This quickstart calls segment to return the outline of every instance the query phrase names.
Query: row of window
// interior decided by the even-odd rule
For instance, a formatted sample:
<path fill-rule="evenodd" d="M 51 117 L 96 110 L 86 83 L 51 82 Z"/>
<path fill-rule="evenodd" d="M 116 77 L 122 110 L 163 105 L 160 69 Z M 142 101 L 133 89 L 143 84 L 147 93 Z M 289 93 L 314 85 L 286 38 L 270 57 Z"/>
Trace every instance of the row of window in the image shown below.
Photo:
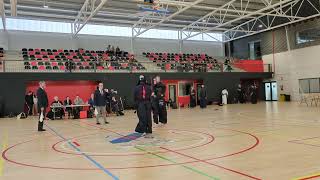
<path fill-rule="evenodd" d="M 320 78 L 312 78 L 308 79 L 300 79 L 299 81 L 300 93 L 320 93 Z"/>
<path fill-rule="evenodd" d="M 72 33 L 71 23 L 36 20 L 31 20 L 10 18 L 6 18 L 6 28 L 9 30 L 35 31 L 40 32 L 68 33 Z M 115 36 L 132 37 L 132 31 L 131 27 L 108 26 L 100 25 L 87 24 L 78 34 L 97 35 Z M 179 31 L 175 30 L 150 29 L 138 37 L 145 38 L 168 39 L 179 39 Z M 187 40 L 210 41 L 222 41 L 222 33 L 205 33 L 196 36 Z M 0 29 L 3 29 L 1 21 L 0 25 Z"/>

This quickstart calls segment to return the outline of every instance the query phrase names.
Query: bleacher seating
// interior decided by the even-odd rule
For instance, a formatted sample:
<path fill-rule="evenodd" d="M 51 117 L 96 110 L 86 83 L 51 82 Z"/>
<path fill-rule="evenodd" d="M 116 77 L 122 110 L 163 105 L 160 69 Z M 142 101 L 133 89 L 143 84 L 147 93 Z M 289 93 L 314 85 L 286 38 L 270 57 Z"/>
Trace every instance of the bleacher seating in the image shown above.
<path fill-rule="evenodd" d="M 144 56 L 155 63 L 157 63 L 157 66 L 166 71 L 174 70 L 175 71 L 187 72 L 192 71 L 196 72 L 217 71 L 222 71 L 222 64 L 212 57 L 207 55 L 208 54 L 197 54 L 175 53 L 162 53 L 148 52 L 144 52 L 143 55 Z"/>
<path fill-rule="evenodd" d="M 24 62 L 24 69 L 29 70 L 59 70 L 94 70 L 95 68 L 98 70 L 128 70 L 132 71 L 141 70 L 145 70 L 145 67 L 134 58 L 134 55 L 127 52 L 115 55 L 113 52 L 86 50 L 81 49 L 77 50 L 55 49 L 44 49 L 22 48 L 22 54 Z"/>

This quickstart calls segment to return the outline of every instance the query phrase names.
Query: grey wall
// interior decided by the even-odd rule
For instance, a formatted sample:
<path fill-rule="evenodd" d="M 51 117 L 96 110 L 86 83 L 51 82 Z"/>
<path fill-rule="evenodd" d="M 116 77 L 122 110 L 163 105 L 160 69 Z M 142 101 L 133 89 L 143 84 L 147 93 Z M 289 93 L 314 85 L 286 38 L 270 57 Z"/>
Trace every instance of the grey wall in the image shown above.
<path fill-rule="evenodd" d="M 21 50 L 21 48 L 54 48 L 73 49 L 82 48 L 91 50 L 102 50 L 106 48 L 108 44 L 116 46 L 119 45 L 120 48 L 126 51 L 131 52 L 131 38 L 127 37 L 104 36 L 86 35 L 79 35 L 76 39 L 72 39 L 70 34 L 53 33 L 35 32 L 13 31 L 6 32 L 0 31 L 0 46 L 8 50 Z M 161 52 L 165 51 L 168 52 L 179 52 L 179 41 L 177 40 L 156 39 L 140 38 L 135 38 L 133 41 L 135 54 L 142 54 L 142 52 L 154 51 Z M 222 43 L 214 42 L 190 41 L 185 41 L 183 45 L 182 52 L 189 53 L 206 53 L 213 56 L 224 56 L 224 51 Z"/>
<path fill-rule="evenodd" d="M 232 52 L 233 52 L 232 56 L 235 57 L 242 59 L 248 59 L 249 57 L 249 50 L 248 43 L 250 42 L 257 41 L 261 41 L 261 49 L 262 55 L 272 54 L 273 52 L 273 46 L 274 48 L 274 52 L 277 53 L 281 52 L 286 51 L 288 50 L 287 45 L 285 28 L 281 28 L 270 31 L 263 33 L 258 34 L 240 39 L 231 42 L 233 47 Z M 273 35 L 274 37 L 274 42 L 273 39 Z"/>
<path fill-rule="evenodd" d="M 112 88 L 117 89 L 121 96 L 126 96 L 129 105 L 133 105 L 133 88 L 135 87 L 139 74 L 129 73 L 54 73 L 0 73 L 0 97 L 3 97 L 5 102 L 5 112 L 8 113 L 13 112 L 15 113 L 23 111 L 24 103 L 24 97 L 26 88 L 26 84 L 30 81 L 51 80 L 61 80 L 66 81 L 70 80 L 74 81 L 79 80 L 102 81 L 107 88 Z M 266 79 L 272 77 L 272 73 L 161 73 L 159 74 L 147 73 L 145 77 L 150 78 L 159 75 L 164 79 L 169 79 L 183 80 L 187 79 L 202 80 L 207 88 L 208 94 L 208 98 L 212 100 L 219 100 L 222 88 L 227 88 L 229 91 L 229 98 L 232 99 L 235 97 L 237 84 L 239 84 L 241 79 Z M 262 93 L 259 97 L 263 97 Z"/>

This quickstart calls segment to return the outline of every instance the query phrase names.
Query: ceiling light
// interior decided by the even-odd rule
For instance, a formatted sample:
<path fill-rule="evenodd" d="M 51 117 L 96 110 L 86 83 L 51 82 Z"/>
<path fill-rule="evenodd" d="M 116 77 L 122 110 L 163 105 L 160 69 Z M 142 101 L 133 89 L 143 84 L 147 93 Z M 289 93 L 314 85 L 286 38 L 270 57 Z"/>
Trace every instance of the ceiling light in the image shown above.
<path fill-rule="evenodd" d="M 49 8 L 49 6 L 47 5 L 42 6 L 45 8 Z"/>
<path fill-rule="evenodd" d="M 264 26 L 261 24 L 257 27 L 262 28 Z"/>
<path fill-rule="evenodd" d="M 43 4 L 43 8 L 49 8 L 49 6 L 47 4 L 47 0 L 44 0 Z"/>

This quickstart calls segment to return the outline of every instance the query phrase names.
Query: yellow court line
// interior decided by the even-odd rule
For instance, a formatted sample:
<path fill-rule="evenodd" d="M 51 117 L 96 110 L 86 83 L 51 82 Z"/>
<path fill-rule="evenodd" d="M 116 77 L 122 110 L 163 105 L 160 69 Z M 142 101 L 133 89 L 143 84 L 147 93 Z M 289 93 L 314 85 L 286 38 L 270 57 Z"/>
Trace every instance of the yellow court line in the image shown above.
<path fill-rule="evenodd" d="M 7 132 L 3 134 L 2 143 L 2 148 L 0 156 L 0 177 L 3 176 L 4 167 L 4 163 L 5 161 L 2 156 L 3 155 L 1 155 L 4 150 L 5 152 L 6 147 L 7 149 L 8 143 L 8 134 Z"/>
<path fill-rule="evenodd" d="M 319 178 L 320 177 L 320 173 L 316 173 L 318 174 L 314 174 L 302 177 L 291 179 L 294 180 L 308 180 L 316 178 Z"/>

